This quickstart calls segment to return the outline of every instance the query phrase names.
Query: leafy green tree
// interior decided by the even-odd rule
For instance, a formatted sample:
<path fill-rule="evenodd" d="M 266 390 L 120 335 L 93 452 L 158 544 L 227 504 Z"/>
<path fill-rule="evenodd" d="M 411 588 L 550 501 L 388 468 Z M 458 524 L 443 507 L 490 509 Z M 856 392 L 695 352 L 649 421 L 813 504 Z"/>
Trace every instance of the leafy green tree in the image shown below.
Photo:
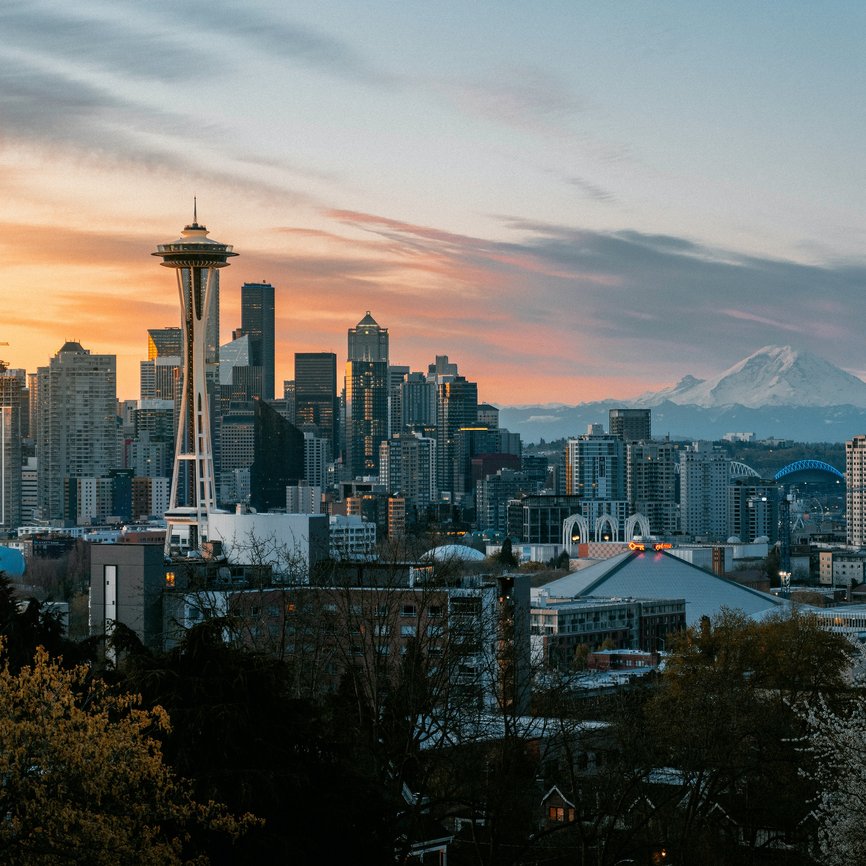
<path fill-rule="evenodd" d="M 160 745 L 153 735 L 170 731 L 168 715 L 159 707 L 140 709 L 137 696 L 111 693 L 104 682 L 92 679 L 88 667 L 64 668 L 40 647 L 30 664 L 13 671 L 7 656 L 0 667 L 0 796 L 0 861 L 11 866 L 53 866 L 57 864 L 142 864 L 206 863 L 190 842 L 194 831 L 217 832 L 222 839 L 234 838 L 255 820 L 249 815 L 237 822 L 222 807 L 194 802 L 187 788 L 164 764 Z"/>

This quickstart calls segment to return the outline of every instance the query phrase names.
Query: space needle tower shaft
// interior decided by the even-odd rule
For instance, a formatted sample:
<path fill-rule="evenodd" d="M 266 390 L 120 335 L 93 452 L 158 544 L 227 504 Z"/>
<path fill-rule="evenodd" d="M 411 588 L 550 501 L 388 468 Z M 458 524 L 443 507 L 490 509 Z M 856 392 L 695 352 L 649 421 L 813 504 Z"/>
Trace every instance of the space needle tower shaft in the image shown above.
<path fill-rule="evenodd" d="M 227 267 L 229 258 L 237 255 L 230 246 L 208 238 L 206 227 L 198 224 L 195 210 L 192 224 L 185 226 L 179 239 L 159 246 L 152 255 L 163 258 L 162 265 L 176 270 L 182 317 L 182 339 L 181 392 L 175 453 L 166 523 L 165 554 L 170 554 L 181 536 L 180 527 L 188 526 L 190 550 L 197 550 L 207 538 L 207 515 L 216 509 L 214 468 L 207 380 L 207 344 L 208 324 L 217 282 L 217 269 Z"/>

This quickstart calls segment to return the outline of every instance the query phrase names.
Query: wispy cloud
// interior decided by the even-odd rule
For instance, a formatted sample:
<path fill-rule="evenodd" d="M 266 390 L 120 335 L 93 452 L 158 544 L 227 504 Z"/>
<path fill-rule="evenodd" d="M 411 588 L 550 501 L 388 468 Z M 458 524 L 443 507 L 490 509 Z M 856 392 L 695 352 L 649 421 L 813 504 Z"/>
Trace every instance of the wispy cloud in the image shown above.
<path fill-rule="evenodd" d="M 595 201 L 605 203 L 610 203 L 615 201 L 615 196 L 609 191 L 597 184 L 580 177 L 571 177 L 566 181 L 580 190 L 587 197 Z"/>

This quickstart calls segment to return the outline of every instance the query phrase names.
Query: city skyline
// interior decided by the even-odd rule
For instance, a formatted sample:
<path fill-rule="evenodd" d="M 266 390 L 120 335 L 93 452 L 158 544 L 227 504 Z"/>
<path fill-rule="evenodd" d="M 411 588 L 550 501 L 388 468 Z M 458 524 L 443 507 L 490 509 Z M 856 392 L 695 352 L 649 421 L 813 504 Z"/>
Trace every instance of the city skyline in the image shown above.
<path fill-rule="evenodd" d="M 858 200 L 864 119 L 850 108 L 849 95 L 866 72 L 858 40 L 866 9 L 842 2 L 777 10 L 740 3 L 714 9 L 676 2 L 628 9 L 580 2 L 535 6 L 464 4 L 377 6 L 251 3 L 241 23 L 221 1 L 195 26 L 203 38 L 191 46 L 182 36 L 188 12 L 175 5 L 84 2 L 73 9 L 50 0 L 0 10 L 6 45 L 0 51 L 1 278 L 8 299 L 3 356 L 13 366 L 35 371 L 68 340 L 80 340 L 95 353 L 118 354 L 118 396 L 135 397 L 149 329 L 178 325 L 175 292 L 152 266 L 147 252 L 190 218 L 195 194 L 202 222 L 241 254 L 222 290 L 221 344 L 240 323 L 241 283 L 267 281 L 276 287 L 276 380 L 291 379 L 295 352 L 342 352 L 345 329 L 368 310 L 392 333 L 392 362 L 422 369 L 438 354 L 448 354 L 481 386 L 480 398 L 500 405 L 624 398 L 725 367 L 766 344 L 792 344 L 862 375 L 864 218 Z"/>

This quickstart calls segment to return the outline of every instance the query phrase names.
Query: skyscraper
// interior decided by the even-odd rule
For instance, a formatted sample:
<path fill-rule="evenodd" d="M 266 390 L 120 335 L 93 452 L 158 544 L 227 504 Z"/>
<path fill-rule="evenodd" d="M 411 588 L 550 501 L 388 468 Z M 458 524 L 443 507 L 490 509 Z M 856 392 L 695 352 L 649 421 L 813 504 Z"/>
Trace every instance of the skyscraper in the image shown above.
<path fill-rule="evenodd" d="M 0 361 L 0 525 L 9 528 L 15 528 L 21 521 L 21 502 L 22 460 L 21 445 L 22 409 L 21 396 L 23 389 L 24 371 L 10 370 Z"/>
<path fill-rule="evenodd" d="M 727 537 L 728 527 L 728 487 L 730 471 L 730 461 L 722 450 L 707 442 L 695 442 L 690 450 L 680 451 L 680 506 L 681 528 L 684 533 L 700 538 L 707 538 L 711 540 L 721 540 Z"/>
<path fill-rule="evenodd" d="M 159 357 L 180 357 L 182 352 L 182 330 L 178 327 L 165 327 L 148 329 L 148 360 L 153 360 Z"/>
<path fill-rule="evenodd" d="M 866 546 L 866 436 L 860 435 L 846 442 L 846 495 L 847 541 L 849 545 L 860 547 Z"/>
<path fill-rule="evenodd" d="M 47 519 L 64 518 L 64 480 L 70 478 L 107 476 L 116 463 L 117 453 L 116 380 L 116 357 L 112 355 L 93 355 L 78 343 L 70 341 L 64 344 L 46 367 L 38 368 L 37 452 L 39 501 L 42 517 Z"/>
<path fill-rule="evenodd" d="M 638 408 L 618 408 L 609 410 L 609 433 L 627 443 L 651 440 L 651 410 Z"/>
<path fill-rule="evenodd" d="M 477 419 L 477 383 L 468 381 L 464 376 L 456 375 L 449 381 L 445 381 L 438 385 L 437 462 L 438 485 L 440 492 L 455 492 L 455 466 L 457 454 L 457 434 L 461 428 L 475 426 Z"/>
<path fill-rule="evenodd" d="M 275 290 L 273 284 L 263 283 L 243 283 L 241 290 L 241 332 L 250 337 L 251 365 L 262 367 L 262 392 L 259 396 L 266 400 L 273 400 L 275 396 Z"/>
<path fill-rule="evenodd" d="M 305 468 L 304 436 L 295 425 L 283 418 L 263 400 L 257 398 L 254 402 L 254 457 L 250 471 L 250 504 L 259 511 L 286 507 L 286 486 L 296 485 L 304 478 Z"/>
<path fill-rule="evenodd" d="M 365 317 L 353 328 L 348 330 L 348 355 L 345 378 L 345 462 L 351 477 L 377 475 L 379 468 L 379 446 L 388 436 L 388 407 L 389 385 L 388 352 L 388 330 L 380 327 L 367 310 Z"/>
<path fill-rule="evenodd" d="M 625 446 L 620 438 L 610 435 L 587 435 L 568 440 L 566 447 L 566 493 L 579 496 L 587 500 L 624 501 L 626 497 Z"/>
<path fill-rule="evenodd" d="M 672 442 L 644 442 L 627 443 L 627 496 L 631 511 L 644 514 L 649 521 L 651 533 L 665 535 L 678 531 L 679 526 L 679 511 L 676 501 L 676 468 L 679 459 L 676 447 Z"/>
<path fill-rule="evenodd" d="M 153 255 L 163 258 L 162 265 L 176 270 L 182 309 L 183 341 L 183 381 L 169 509 L 167 513 L 166 553 L 181 542 L 177 526 L 189 526 L 189 547 L 195 551 L 207 537 L 207 514 L 215 508 L 215 491 L 210 402 L 208 378 L 215 382 L 218 374 L 218 269 L 227 266 L 229 257 L 236 255 L 230 245 L 222 244 L 208 237 L 206 227 L 199 225 L 194 214 L 193 223 L 184 227 L 180 238 L 170 243 L 159 245 Z"/>
<path fill-rule="evenodd" d="M 366 311 L 364 318 L 355 327 L 348 330 L 348 360 L 382 361 L 389 362 L 389 336 L 388 329 L 380 327 L 372 317 L 370 311 Z"/>
<path fill-rule="evenodd" d="M 338 440 L 338 418 L 336 353 L 327 352 L 309 353 L 295 353 L 295 423 L 300 429 L 307 425 L 314 425 L 319 437 L 325 438 L 329 441 L 330 459 L 335 459 L 339 445 Z"/>

